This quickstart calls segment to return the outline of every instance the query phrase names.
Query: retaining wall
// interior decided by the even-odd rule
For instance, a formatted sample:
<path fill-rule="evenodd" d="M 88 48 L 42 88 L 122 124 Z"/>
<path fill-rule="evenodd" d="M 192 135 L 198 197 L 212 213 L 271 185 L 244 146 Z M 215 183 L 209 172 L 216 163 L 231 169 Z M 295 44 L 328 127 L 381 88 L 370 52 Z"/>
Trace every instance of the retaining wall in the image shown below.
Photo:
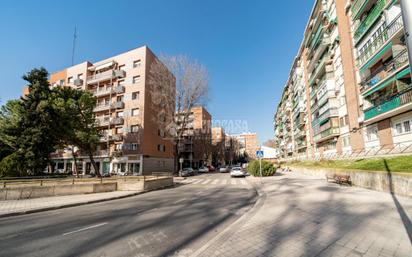
<path fill-rule="evenodd" d="M 336 174 L 348 175 L 351 177 L 352 185 L 369 189 L 385 192 L 391 192 L 397 195 L 404 196 L 412 197 L 412 174 L 404 173 L 375 172 L 362 171 L 356 170 L 343 170 L 337 169 L 315 168 L 311 168 L 295 166 L 289 166 L 293 172 L 296 172 L 308 175 L 315 176 L 322 178 L 325 178 L 327 174 L 331 175 Z"/>

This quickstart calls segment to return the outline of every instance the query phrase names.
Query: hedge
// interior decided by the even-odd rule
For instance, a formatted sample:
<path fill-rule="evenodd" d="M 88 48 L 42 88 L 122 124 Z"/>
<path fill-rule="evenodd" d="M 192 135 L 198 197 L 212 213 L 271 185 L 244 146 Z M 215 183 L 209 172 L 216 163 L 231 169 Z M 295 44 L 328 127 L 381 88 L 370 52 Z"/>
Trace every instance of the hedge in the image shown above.
<path fill-rule="evenodd" d="M 273 176 L 276 172 L 276 167 L 270 162 L 262 160 L 262 176 Z M 247 168 L 248 171 L 251 175 L 256 176 L 260 176 L 260 166 L 259 161 L 253 161 L 251 162 L 250 162 Z"/>

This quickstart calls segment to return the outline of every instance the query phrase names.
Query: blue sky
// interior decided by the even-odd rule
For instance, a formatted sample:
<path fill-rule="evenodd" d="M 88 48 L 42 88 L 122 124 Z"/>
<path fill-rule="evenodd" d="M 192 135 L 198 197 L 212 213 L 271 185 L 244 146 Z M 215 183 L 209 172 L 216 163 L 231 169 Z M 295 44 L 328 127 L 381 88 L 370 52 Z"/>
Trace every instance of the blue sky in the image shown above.
<path fill-rule="evenodd" d="M 0 5 L 0 90 L 0 105 L 6 101 L 20 96 L 24 82 L 21 78 L 22 74 L 35 67 L 43 66 L 51 72 L 57 71 L 71 64 L 72 39 L 74 26 L 78 26 L 78 36 L 75 63 L 79 63 L 85 60 L 97 61 L 142 45 L 147 45 L 157 54 L 184 54 L 204 64 L 210 73 L 210 99 L 207 108 L 215 120 L 232 121 L 241 121 L 242 127 L 247 123 L 249 132 L 257 132 L 261 142 L 273 137 L 272 117 L 280 97 L 293 60 L 300 44 L 313 1 L 291 0 L 285 1 L 267 0 L 170 0 L 100 1 L 96 0 L 82 1 L 17 1 L 1 0 Z"/>

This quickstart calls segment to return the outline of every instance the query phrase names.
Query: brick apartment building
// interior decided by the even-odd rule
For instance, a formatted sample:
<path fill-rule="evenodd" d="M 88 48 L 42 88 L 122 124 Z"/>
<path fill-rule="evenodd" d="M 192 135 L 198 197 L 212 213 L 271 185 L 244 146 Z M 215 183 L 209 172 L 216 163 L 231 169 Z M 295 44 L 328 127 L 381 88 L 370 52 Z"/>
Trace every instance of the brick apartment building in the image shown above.
<path fill-rule="evenodd" d="M 224 129 L 221 127 L 213 127 L 212 130 L 212 164 L 215 166 L 225 165 L 225 152 L 226 150 L 225 145 L 226 137 Z"/>
<path fill-rule="evenodd" d="M 180 158 L 184 158 L 183 168 L 187 167 L 198 168 L 204 165 L 210 165 L 212 157 L 212 130 L 211 126 L 212 118 L 211 114 L 202 106 L 197 106 L 190 109 L 190 114 L 188 118 L 187 125 L 183 134 L 183 138 L 180 139 L 179 146 L 179 150 Z"/>
<path fill-rule="evenodd" d="M 274 118 L 275 136 L 282 157 L 299 156 L 316 157 L 331 153 L 345 153 L 365 150 L 378 147 L 391 147 L 400 143 L 412 143 L 412 91 L 410 70 L 399 0 L 357 0 L 353 1 L 339 0 L 316 0 L 304 34 L 304 38 L 293 64 Z"/>
<path fill-rule="evenodd" d="M 231 137 L 236 140 L 236 141 L 239 146 L 239 150 L 238 150 L 240 155 L 246 155 L 248 159 L 256 159 L 256 152 L 259 148 L 257 134 L 255 133 L 243 133 L 241 134 L 232 135 L 229 137 Z"/>
<path fill-rule="evenodd" d="M 151 65 L 157 58 L 146 45 L 94 63 L 87 61 L 67 68 L 61 71 L 51 74 L 50 80 L 51 86 L 67 86 L 92 92 L 97 99 L 97 106 L 94 110 L 99 128 L 103 135 L 94 157 L 102 174 L 124 172 L 132 174 L 150 174 L 154 172 L 169 172 L 173 171 L 174 164 L 172 144 L 161 137 L 162 128 L 157 124 L 155 116 L 157 107 L 153 104 L 150 95 L 148 80 Z M 73 171 L 71 151 L 60 150 L 52 156 L 58 170 Z M 78 168 L 83 175 L 92 172 L 93 168 L 88 157 L 80 154 Z M 165 110 L 173 114 L 175 110 Z"/>

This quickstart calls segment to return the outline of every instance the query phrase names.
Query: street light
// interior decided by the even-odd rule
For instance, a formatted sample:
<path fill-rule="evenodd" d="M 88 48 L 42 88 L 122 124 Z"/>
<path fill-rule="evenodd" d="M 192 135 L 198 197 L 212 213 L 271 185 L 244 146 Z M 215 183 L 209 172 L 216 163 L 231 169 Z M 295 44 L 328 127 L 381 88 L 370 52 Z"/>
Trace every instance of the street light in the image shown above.
<path fill-rule="evenodd" d="M 408 50 L 409 60 L 410 67 L 412 67 L 412 35 L 411 37 L 412 29 L 412 1 L 410 0 L 401 0 L 401 9 L 403 20 L 405 35 L 405 39 L 407 46 Z M 412 75 L 412 70 L 411 73 Z"/>

